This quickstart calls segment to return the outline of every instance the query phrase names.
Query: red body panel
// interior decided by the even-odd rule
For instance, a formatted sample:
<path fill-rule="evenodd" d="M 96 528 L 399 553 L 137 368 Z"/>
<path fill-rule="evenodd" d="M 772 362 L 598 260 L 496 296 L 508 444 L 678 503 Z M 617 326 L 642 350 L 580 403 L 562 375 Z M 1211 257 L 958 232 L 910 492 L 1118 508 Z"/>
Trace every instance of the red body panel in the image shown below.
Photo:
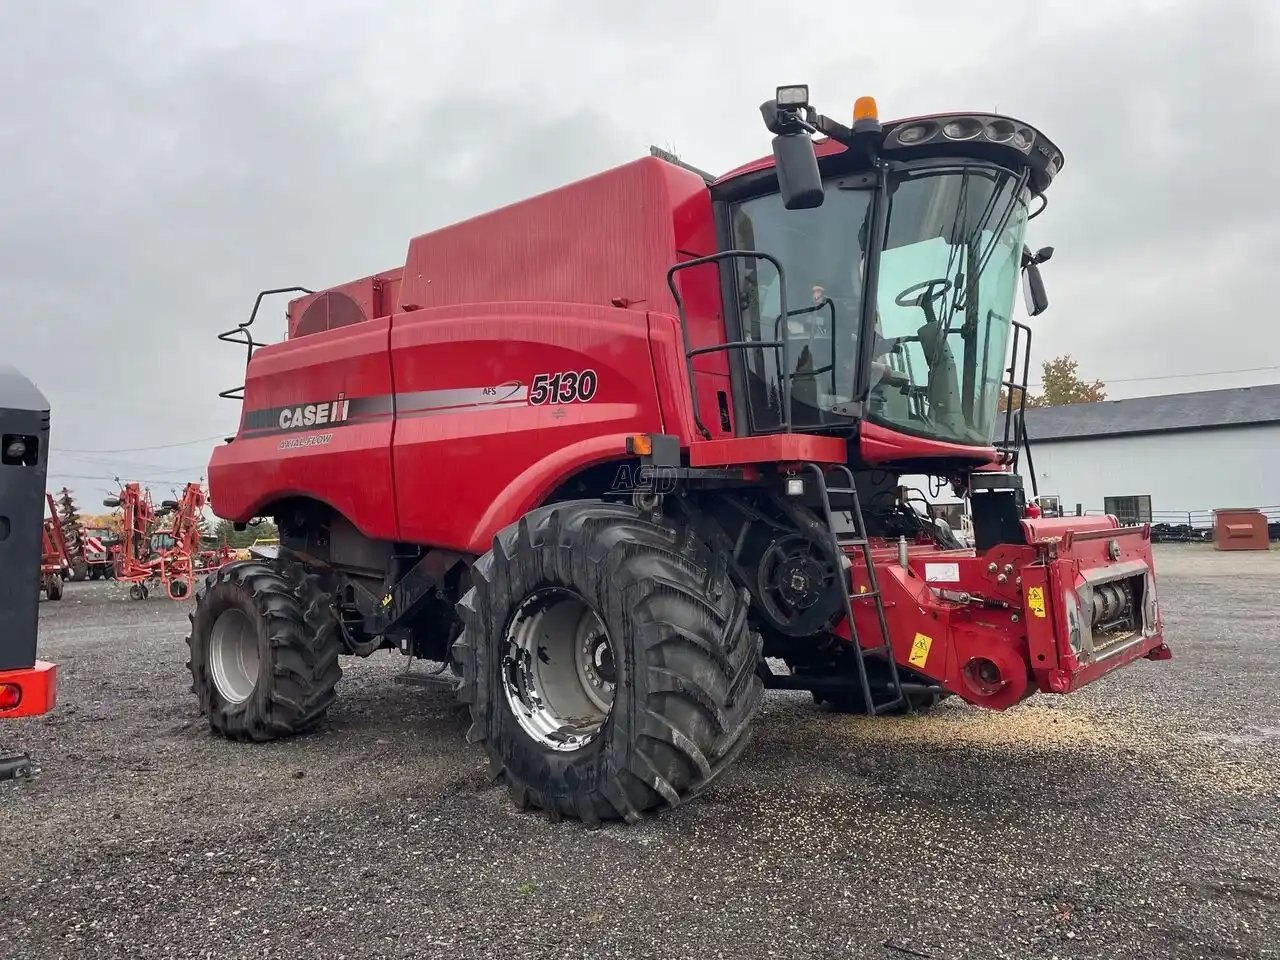
<path fill-rule="evenodd" d="M 0 671 L 0 685 L 15 685 L 22 691 L 17 706 L 7 709 L 0 709 L 0 719 L 8 719 L 42 715 L 52 710 L 56 703 L 56 686 L 57 668 L 55 664 L 38 660 L 32 667 L 23 669 Z"/>
<path fill-rule="evenodd" d="M 575 471 L 622 455 L 627 433 L 664 431 L 650 355 L 647 314 L 638 310 L 565 304 L 510 303 L 469 306 L 463 323 L 456 307 L 423 310 L 396 316 L 390 338 L 397 407 L 393 452 L 400 539 L 470 552 L 484 552 L 497 531 L 538 503 Z M 598 383 L 589 402 L 533 403 L 530 389 L 537 375 L 593 371 Z"/>
<path fill-rule="evenodd" d="M 332 291 L 351 297 L 365 313 L 400 308 L 392 315 L 300 337 L 257 350 L 248 366 L 241 426 L 235 442 L 216 448 L 208 471 L 212 505 L 219 516 L 245 522 L 284 497 L 305 497 L 331 505 L 368 536 L 480 552 L 498 529 L 513 521 L 578 470 L 623 455 L 628 433 L 666 431 L 688 442 L 694 435 L 684 349 L 665 272 L 675 263 L 715 251 L 714 220 L 707 186 L 695 174 L 653 158 L 646 158 L 597 176 L 411 240 L 405 266 L 293 301 L 289 310 L 291 330 L 315 300 Z M 692 345 L 708 345 L 725 340 L 717 270 L 696 268 L 678 275 Z M 718 437 L 732 435 L 721 425 L 718 391 L 730 401 L 727 359 L 717 354 L 698 361 L 700 413 Z M 531 403 L 534 376 L 594 371 L 595 390 L 589 402 Z M 329 407 L 341 400 L 351 404 L 341 426 L 317 423 L 300 430 L 292 415 L 309 407 Z"/>
<path fill-rule="evenodd" d="M 907 460 L 934 459 L 968 460 L 975 464 L 997 463 L 997 451 L 992 447 L 982 447 L 968 446 L 923 438 L 896 432 L 873 422 L 864 421 L 859 424 L 859 451 L 862 459 L 867 463 L 876 464 Z"/>
<path fill-rule="evenodd" d="M 256 352 L 248 368 L 240 432 L 235 442 L 215 448 L 209 470 L 210 501 L 218 515 L 237 520 L 250 520 L 267 504 L 287 496 L 308 496 L 334 507 L 370 538 L 395 539 L 398 534 L 391 464 L 391 442 L 393 433 L 391 364 L 388 350 L 391 320 L 382 318 L 265 347 Z M 281 432 L 280 411 L 296 409 L 298 405 L 330 401 L 345 393 L 348 397 L 386 397 L 385 410 L 353 418 L 337 430 L 321 424 L 314 430 Z M 328 436 L 330 442 L 319 444 L 315 440 Z"/>
<path fill-rule="evenodd" d="M 809 461 L 820 463 L 845 463 L 848 458 L 848 444 L 843 438 L 817 435 L 792 433 L 788 434 L 776 434 L 694 442 L 689 448 L 690 467 L 708 467 L 758 463 L 798 463 Z"/>

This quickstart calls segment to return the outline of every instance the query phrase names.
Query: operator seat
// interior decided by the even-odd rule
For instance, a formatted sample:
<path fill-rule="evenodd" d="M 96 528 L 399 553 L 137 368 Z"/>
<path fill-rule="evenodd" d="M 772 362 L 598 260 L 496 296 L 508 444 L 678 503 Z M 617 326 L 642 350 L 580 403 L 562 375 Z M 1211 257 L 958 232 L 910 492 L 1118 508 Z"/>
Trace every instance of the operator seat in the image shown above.
<path fill-rule="evenodd" d="M 958 369 L 946 336 L 946 327 L 942 321 L 936 319 L 927 322 L 918 328 L 917 332 L 929 371 L 928 396 L 930 418 L 936 423 L 948 427 L 953 434 L 960 435 L 965 431 L 959 386 Z"/>

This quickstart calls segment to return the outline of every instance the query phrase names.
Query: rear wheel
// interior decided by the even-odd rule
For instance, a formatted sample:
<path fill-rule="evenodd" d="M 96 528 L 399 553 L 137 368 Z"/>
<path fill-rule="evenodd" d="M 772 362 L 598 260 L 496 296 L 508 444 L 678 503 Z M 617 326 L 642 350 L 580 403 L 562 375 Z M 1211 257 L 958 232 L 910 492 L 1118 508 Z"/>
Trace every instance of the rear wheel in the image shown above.
<path fill-rule="evenodd" d="M 46 598 L 51 601 L 57 601 L 62 599 L 64 590 L 64 582 L 60 576 L 55 575 L 48 578 L 45 585 Z"/>
<path fill-rule="evenodd" d="M 542 808 L 554 817 L 571 816 L 590 824 L 619 819 L 633 821 L 652 808 L 678 805 L 712 784 L 743 748 L 763 690 L 755 671 L 761 642 L 746 626 L 747 596 L 736 591 L 723 572 L 713 572 L 706 547 L 661 519 L 649 518 L 630 507 L 592 501 L 560 504 L 537 510 L 499 534 L 492 549 L 473 566 L 472 587 L 458 606 L 465 627 L 452 653 L 463 677 L 458 697 L 469 706 L 473 722 L 467 739 L 484 744 L 495 770 L 520 806 Z"/>
<path fill-rule="evenodd" d="M 340 646 L 336 624 L 329 612 L 329 596 L 319 587 L 319 578 L 293 569 L 283 572 L 262 561 L 243 561 L 226 565 L 209 576 L 198 593 L 188 641 L 193 688 L 213 729 L 229 739 L 265 741 L 306 731 L 321 720 L 335 699 L 335 687 L 342 674 L 338 661 Z"/>

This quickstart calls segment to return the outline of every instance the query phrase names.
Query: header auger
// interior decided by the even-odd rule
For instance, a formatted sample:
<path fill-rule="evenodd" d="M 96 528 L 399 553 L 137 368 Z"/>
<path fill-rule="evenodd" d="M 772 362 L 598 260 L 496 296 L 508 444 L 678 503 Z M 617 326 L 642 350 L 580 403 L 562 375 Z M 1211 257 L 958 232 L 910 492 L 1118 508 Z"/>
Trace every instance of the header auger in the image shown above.
<path fill-rule="evenodd" d="M 270 515 L 280 528 L 279 548 L 219 569 L 200 591 L 190 639 L 193 685 L 215 731 L 236 739 L 267 740 L 313 727 L 333 700 L 343 654 L 365 656 L 384 648 L 434 663 L 472 715 L 468 739 L 483 746 L 517 803 L 594 823 L 679 804 L 708 787 L 742 750 L 764 687 L 803 689 L 838 708 L 878 715 L 925 708 L 947 695 L 1003 710 L 1036 693 L 1066 693 L 1139 658 L 1165 658 L 1147 527 L 1121 527 L 1114 518 L 1031 518 L 1016 468 L 1021 437 L 1017 410 L 999 411 L 1000 392 L 1026 387 L 1031 330 L 1011 317 L 1020 278 L 1034 317 L 1047 306 L 1039 266 L 1023 235 L 1063 163 L 1061 151 L 1038 129 L 1007 116 L 956 112 L 882 124 L 870 98 L 859 101 L 851 127 L 816 113 L 804 87 L 784 87 L 762 107 L 774 154 L 715 179 L 655 155 L 410 241 L 403 266 L 292 300 L 283 343 L 258 344 L 247 321 L 223 334 L 249 351 L 240 421 L 236 437 L 215 449 L 208 474 L 214 511 L 239 524 Z M 922 473 L 948 482 L 972 504 L 972 544 L 933 519 L 905 478 Z"/>

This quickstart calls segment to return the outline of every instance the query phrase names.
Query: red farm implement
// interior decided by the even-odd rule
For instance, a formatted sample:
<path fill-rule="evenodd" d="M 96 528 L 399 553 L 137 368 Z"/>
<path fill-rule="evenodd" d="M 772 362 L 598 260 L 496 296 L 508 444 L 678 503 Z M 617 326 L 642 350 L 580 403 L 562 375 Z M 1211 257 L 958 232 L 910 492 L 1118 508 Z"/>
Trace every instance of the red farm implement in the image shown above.
<path fill-rule="evenodd" d="M 147 599 L 151 586 L 160 585 L 171 599 L 182 599 L 190 593 L 199 553 L 199 518 L 207 500 L 200 483 L 188 483 L 180 500 L 164 500 L 158 509 L 154 504 L 149 491 L 136 482 L 122 484 L 119 496 L 105 499 L 105 506 L 121 509 L 121 536 L 115 559 L 115 579 L 130 584 L 129 595 L 132 600 Z M 172 518 L 166 528 L 159 525 L 165 518 Z"/>
<path fill-rule="evenodd" d="M 54 601 L 62 599 L 64 587 L 64 578 L 72 570 L 62 526 L 53 496 L 46 493 L 46 503 L 49 513 L 43 523 L 40 589 L 48 600 Z"/>

